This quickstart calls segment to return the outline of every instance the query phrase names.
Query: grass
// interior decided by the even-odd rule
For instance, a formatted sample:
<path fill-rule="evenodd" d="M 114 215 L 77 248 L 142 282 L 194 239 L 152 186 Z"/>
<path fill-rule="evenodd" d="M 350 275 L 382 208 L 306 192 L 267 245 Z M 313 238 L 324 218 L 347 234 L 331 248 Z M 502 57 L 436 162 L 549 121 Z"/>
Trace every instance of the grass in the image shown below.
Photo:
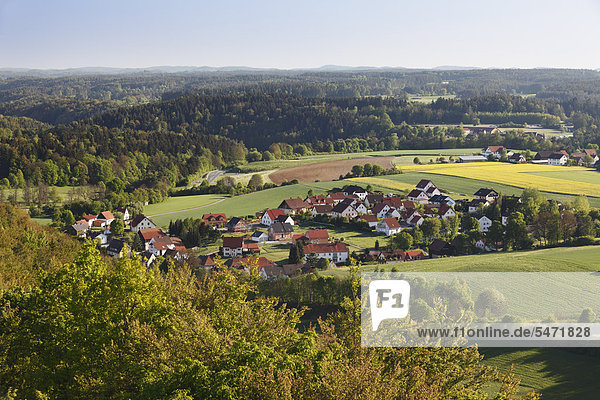
<path fill-rule="evenodd" d="M 276 208 L 285 199 L 295 197 L 305 198 L 309 190 L 313 190 L 314 194 L 324 193 L 336 187 L 341 187 L 352 182 L 348 180 L 341 181 L 317 182 L 306 184 L 289 185 L 233 197 L 221 197 L 222 201 L 217 204 L 191 210 L 187 210 L 180 205 L 189 202 L 197 207 L 210 204 L 215 201 L 217 195 L 202 195 L 171 198 L 165 202 L 154 205 L 150 210 L 160 210 L 160 214 L 151 218 L 158 226 L 165 226 L 172 220 L 190 217 L 198 218 L 207 213 L 226 213 L 227 217 L 253 215 L 257 212 L 270 208 Z M 374 190 L 381 190 L 387 193 L 397 191 L 374 185 Z M 153 214 L 145 211 L 148 216 Z"/>
<path fill-rule="evenodd" d="M 144 213 L 149 216 L 151 216 L 168 212 L 179 211 L 196 207 L 200 207 L 226 198 L 226 195 L 199 195 L 171 197 L 164 202 L 149 205 L 144 208 Z"/>
<path fill-rule="evenodd" d="M 534 390 L 543 394 L 542 399 L 547 400 L 578 399 L 578 400 L 597 399 L 600 391 L 600 380 L 598 380 L 597 372 L 598 358 L 573 353 L 564 349 L 542 348 L 518 349 L 500 349 L 482 348 L 481 352 L 484 356 L 484 363 L 504 370 L 514 365 L 513 372 L 521 378 L 520 389 L 520 395 Z"/>

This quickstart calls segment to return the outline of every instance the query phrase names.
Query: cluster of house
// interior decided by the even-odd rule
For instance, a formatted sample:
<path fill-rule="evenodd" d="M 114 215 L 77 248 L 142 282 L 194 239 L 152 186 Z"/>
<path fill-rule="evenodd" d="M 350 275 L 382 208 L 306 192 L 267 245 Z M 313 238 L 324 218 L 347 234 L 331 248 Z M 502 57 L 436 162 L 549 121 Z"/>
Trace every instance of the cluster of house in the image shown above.
<path fill-rule="evenodd" d="M 545 151 L 540 151 L 536 154 L 531 162 L 535 164 L 544 164 L 564 166 L 568 164 L 582 166 L 588 164 L 598 167 L 600 158 L 596 149 L 584 149 L 583 151 L 570 154 L 564 150 L 556 151 L 551 150 Z M 483 149 L 480 156 L 467 156 L 459 157 L 459 161 L 465 162 L 486 161 L 491 157 L 499 160 L 505 153 L 511 163 L 526 163 L 527 161 L 524 155 L 520 153 L 509 151 L 502 146 L 489 146 Z"/>
<path fill-rule="evenodd" d="M 115 211 L 122 214 L 125 225 L 132 232 L 138 235 L 145 248 L 140 254 L 148 266 L 159 256 L 173 257 L 179 260 L 187 257 L 187 250 L 180 238 L 168 235 L 149 218 L 141 214 L 136 216 L 132 220 L 128 208 L 122 208 Z M 122 239 L 115 238 L 110 229 L 111 224 L 115 218 L 114 214 L 109 211 L 104 211 L 97 215 L 87 214 L 69 228 L 71 233 L 81 238 L 87 237 L 95 240 L 100 248 L 105 250 L 107 255 L 118 258 L 124 256 L 125 243 Z"/>

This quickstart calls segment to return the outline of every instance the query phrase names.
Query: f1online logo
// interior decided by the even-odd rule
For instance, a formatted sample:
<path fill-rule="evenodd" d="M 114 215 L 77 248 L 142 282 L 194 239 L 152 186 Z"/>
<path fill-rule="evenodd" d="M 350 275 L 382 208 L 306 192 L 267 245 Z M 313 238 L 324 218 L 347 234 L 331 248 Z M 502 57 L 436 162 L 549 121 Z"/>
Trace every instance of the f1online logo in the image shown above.
<path fill-rule="evenodd" d="M 372 327 L 373 331 L 377 331 L 381 322 L 386 319 L 399 319 L 407 317 L 409 310 L 410 284 L 404 280 L 374 280 L 369 283 L 369 295 L 371 311 Z"/>

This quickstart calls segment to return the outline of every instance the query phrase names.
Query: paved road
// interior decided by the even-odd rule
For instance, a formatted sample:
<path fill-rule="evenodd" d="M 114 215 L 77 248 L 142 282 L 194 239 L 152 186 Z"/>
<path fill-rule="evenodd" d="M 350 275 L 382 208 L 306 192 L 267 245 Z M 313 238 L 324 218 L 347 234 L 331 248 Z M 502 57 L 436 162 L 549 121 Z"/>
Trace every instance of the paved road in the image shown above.
<path fill-rule="evenodd" d="M 213 170 L 206 173 L 200 178 L 192 182 L 191 185 L 194 186 L 198 184 L 203 180 L 205 179 L 211 184 L 213 183 L 219 178 L 227 171 L 223 170 Z"/>
<path fill-rule="evenodd" d="M 148 215 L 148 217 L 152 217 L 166 215 L 178 213 L 188 211 L 199 209 L 212 206 L 213 205 L 220 203 L 227 199 L 228 198 L 224 198 L 219 200 L 212 203 L 201 206 L 189 208 L 173 211 L 161 213 L 154 214 L 152 215 Z"/>

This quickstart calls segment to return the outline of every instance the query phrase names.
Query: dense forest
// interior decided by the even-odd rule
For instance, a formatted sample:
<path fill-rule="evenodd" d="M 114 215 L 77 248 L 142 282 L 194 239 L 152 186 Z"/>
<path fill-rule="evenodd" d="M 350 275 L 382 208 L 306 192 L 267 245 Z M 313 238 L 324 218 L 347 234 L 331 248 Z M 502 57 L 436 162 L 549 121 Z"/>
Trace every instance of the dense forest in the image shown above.
<path fill-rule="evenodd" d="M 553 149 L 572 151 L 600 143 L 600 94 L 595 95 L 593 82 L 600 78 L 596 71 L 560 70 L 484 70 L 458 71 L 367 70 L 363 71 L 236 71 L 120 74 L 110 75 L 20 76 L 6 73 L 0 80 L 0 120 L 0 186 L 15 188 L 44 185 L 98 185 L 98 192 L 111 194 L 109 205 L 120 206 L 137 202 L 154 202 L 163 200 L 175 186 L 182 185 L 212 169 L 235 166 L 248 162 L 292 157 L 318 152 L 358 152 L 376 150 L 482 147 L 494 144 L 534 151 Z M 573 136 L 548 140 L 527 133 L 527 127 L 533 124 L 548 128 L 562 129 L 562 123 L 573 124 Z M 493 123 L 512 130 L 505 134 L 482 134 L 466 136 L 461 126 L 479 123 Z M 411 102 L 408 96 L 413 94 L 456 95 L 453 99 L 442 97 L 431 103 Z M 579 93 L 591 83 L 585 94 Z"/>

